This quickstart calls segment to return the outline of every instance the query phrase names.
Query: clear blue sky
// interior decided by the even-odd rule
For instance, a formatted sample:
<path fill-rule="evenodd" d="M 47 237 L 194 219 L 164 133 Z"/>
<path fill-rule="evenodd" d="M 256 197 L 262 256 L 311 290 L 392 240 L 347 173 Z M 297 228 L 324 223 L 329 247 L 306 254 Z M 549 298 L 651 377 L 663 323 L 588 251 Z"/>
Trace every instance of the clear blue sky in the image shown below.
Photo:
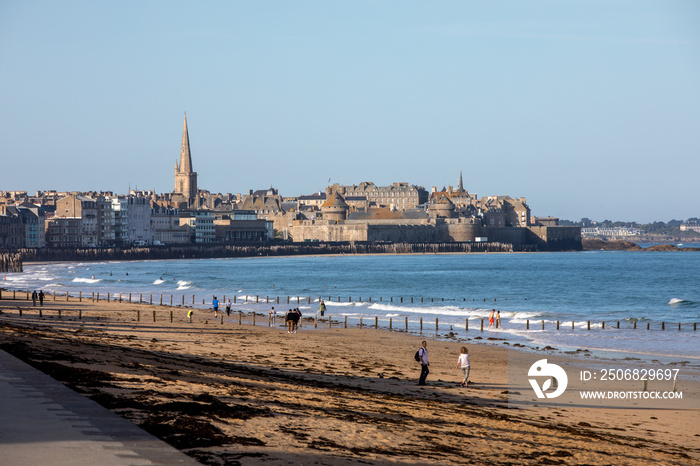
<path fill-rule="evenodd" d="M 180 150 L 183 113 L 187 111 L 194 168 L 201 188 L 224 193 L 276 187 L 286 196 L 312 193 L 331 183 L 354 184 L 369 180 L 382 185 L 401 180 L 426 187 L 456 185 L 461 169 L 466 189 L 475 194 L 526 197 L 534 215 L 647 222 L 700 217 L 700 1 L 591 0 L 543 1 L 238 1 L 204 2 L 148 1 L 0 1 L 0 190 L 107 190 L 126 194 L 129 186 L 165 192 L 174 190 L 173 170 Z"/>

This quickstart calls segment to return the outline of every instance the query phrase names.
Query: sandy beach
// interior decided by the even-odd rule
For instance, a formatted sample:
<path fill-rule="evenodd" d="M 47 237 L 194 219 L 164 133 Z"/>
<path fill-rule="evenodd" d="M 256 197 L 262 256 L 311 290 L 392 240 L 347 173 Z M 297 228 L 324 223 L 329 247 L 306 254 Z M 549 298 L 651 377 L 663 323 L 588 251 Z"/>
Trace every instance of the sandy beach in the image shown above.
<path fill-rule="evenodd" d="M 318 326 L 307 320 L 297 334 L 288 334 L 278 317 L 278 327 L 268 328 L 266 317 L 243 317 L 241 326 L 236 315 L 215 320 L 212 312 L 196 310 L 192 324 L 186 322 L 187 308 L 113 302 L 45 301 L 41 316 L 25 299 L 0 301 L 0 348 L 22 359 L 157 436 L 205 464 L 335 465 L 350 464 L 700 464 L 700 412 L 697 405 L 700 385 L 696 380 L 684 383 L 684 409 L 623 409 L 539 406 L 535 404 L 508 405 L 508 364 L 532 359 L 532 355 L 494 346 L 467 343 L 472 363 L 469 389 L 460 387 L 461 374 L 455 363 L 463 342 L 442 341 L 398 331 Z M 420 368 L 412 358 L 422 340 L 427 340 L 431 364 L 427 387 L 416 386 Z"/>

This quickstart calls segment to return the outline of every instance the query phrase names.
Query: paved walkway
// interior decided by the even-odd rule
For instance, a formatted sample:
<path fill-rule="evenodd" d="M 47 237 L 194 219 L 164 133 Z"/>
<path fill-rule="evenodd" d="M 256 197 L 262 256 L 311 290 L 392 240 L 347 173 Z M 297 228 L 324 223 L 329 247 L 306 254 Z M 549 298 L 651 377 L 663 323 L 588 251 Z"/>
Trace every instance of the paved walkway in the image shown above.
<path fill-rule="evenodd" d="M 0 465 L 69 465 L 74 466 L 93 465 L 195 465 L 199 463 L 124 419 L 5 352 L 0 350 Z"/>

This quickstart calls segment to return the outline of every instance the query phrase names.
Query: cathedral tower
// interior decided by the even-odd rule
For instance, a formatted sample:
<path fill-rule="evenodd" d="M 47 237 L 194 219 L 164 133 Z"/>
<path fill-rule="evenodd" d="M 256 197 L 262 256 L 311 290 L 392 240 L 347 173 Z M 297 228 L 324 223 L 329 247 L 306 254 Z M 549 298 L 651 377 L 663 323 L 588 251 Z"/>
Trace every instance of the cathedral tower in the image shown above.
<path fill-rule="evenodd" d="M 197 173 L 192 171 L 192 163 L 189 143 L 189 139 L 187 121 L 185 112 L 183 131 L 181 150 L 179 165 L 176 161 L 175 172 L 175 188 L 174 193 L 180 194 L 186 201 L 188 207 L 196 209 L 198 196 L 197 179 Z"/>

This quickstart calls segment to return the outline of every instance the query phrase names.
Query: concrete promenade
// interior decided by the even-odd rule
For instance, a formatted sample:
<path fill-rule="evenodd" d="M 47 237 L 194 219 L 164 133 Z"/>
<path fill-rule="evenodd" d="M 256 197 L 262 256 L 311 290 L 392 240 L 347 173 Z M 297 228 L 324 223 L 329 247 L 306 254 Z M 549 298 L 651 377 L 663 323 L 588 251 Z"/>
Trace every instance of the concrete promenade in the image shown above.
<path fill-rule="evenodd" d="M 5 352 L 0 350 L 0 465 L 70 465 L 74 466 L 93 465 L 195 465 L 199 463 L 124 419 Z"/>

